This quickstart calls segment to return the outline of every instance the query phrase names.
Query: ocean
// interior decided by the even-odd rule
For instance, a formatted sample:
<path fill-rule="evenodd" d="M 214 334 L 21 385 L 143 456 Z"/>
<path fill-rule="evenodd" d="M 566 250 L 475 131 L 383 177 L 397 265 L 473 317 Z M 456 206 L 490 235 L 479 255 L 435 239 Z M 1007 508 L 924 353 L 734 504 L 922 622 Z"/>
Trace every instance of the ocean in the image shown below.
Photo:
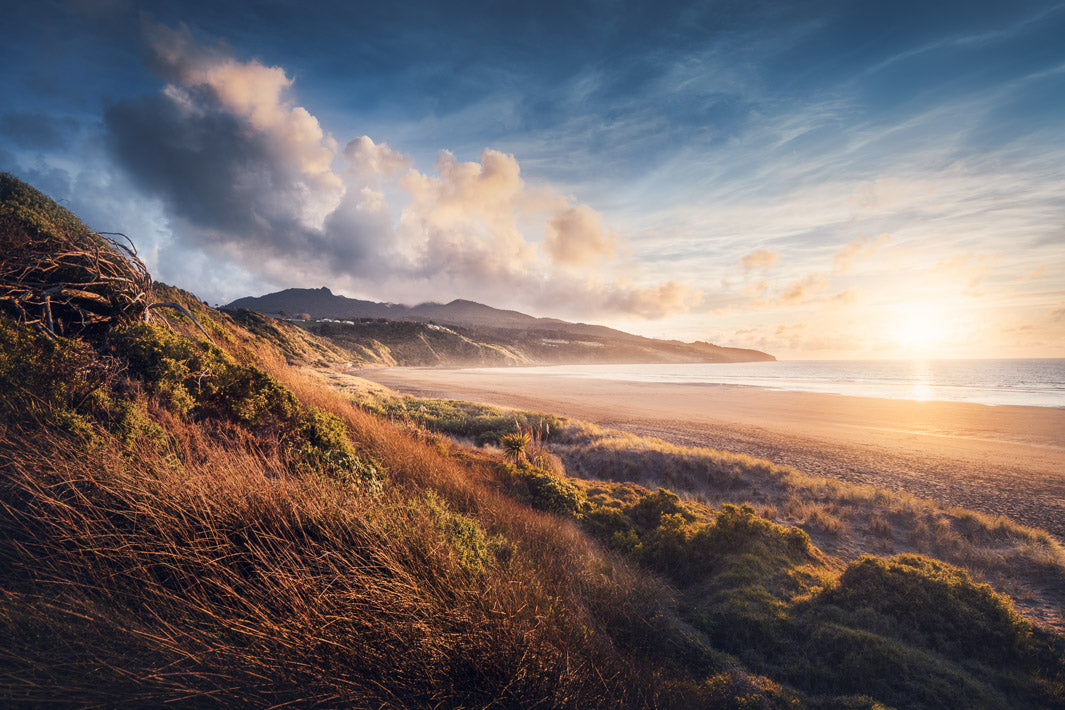
<path fill-rule="evenodd" d="M 1065 359 L 986 359 L 982 360 L 932 360 L 794 361 L 712 364 L 573 365 L 514 368 L 521 373 L 644 382 L 715 384 L 856 396 L 927 401 L 969 402 L 990 405 L 1018 405 L 1065 408 Z M 506 368 L 493 368 L 494 373 L 507 372 Z"/>

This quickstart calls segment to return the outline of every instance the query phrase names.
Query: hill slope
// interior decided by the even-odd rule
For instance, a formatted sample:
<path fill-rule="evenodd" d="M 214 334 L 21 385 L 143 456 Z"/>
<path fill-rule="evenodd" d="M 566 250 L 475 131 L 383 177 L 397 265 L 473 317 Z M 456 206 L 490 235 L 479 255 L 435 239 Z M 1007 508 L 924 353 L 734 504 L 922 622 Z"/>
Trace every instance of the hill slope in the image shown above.
<path fill-rule="evenodd" d="M 353 358 L 379 364 L 428 365 L 491 365 L 591 363 L 741 362 L 774 360 L 772 356 L 756 350 L 723 347 L 703 342 L 687 343 L 646 338 L 602 326 L 536 317 L 460 299 L 447 304 L 425 303 L 412 307 L 346 298 L 324 287 L 317 289 L 289 289 L 259 297 L 240 298 L 226 306 L 227 310 L 247 309 L 275 316 L 304 314 L 313 320 L 305 326 L 317 333 L 353 350 Z M 324 326 L 313 321 L 346 320 Z M 401 325 L 387 321 L 409 323 Z"/>
<path fill-rule="evenodd" d="M 317 358 L 324 346 L 283 324 L 263 335 L 175 288 L 158 286 L 156 294 L 189 311 L 153 322 L 120 323 L 75 339 L 48 332 L 16 311 L 0 310 L 0 677 L 0 698 L 7 707 L 260 707 L 829 708 L 928 707 L 1047 708 L 1065 704 L 1065 638 L 1022 617 L 1009 598 L 955 566 L 916 554 L 842 560 L 818 548 L 804 529 L 743 503 L 758 491 L 828 507 L 842 499 L 839 486 L 803 480 L 795 472 L 727 453 L 660 448 L 551 418 L 438 402 L 380 399 L 362 405 L 303 376 L 286 361 Z M 949 550 L 958 535 L 971 545 L 968 564 L 1026 564 L 1017 572 L 1060 581 L 1065 565 L 1060 547 L 1039 532 L 953 513 L 929 515 L 915 508 L 886 514 L 925 516 L 927 538 Z M 714 505 L 621 480 L 639 475 L 649 482 L 699 476 Z M 428 427 L 497 442 L 507 451 L 468 448 Z M 885 490 L 847 489 L 869 507 L 892 498 Z M 537 444 L 562 447 L 565 466 Z M 592 469 L 600 480 L 581 480 L 566 473 Z"/>

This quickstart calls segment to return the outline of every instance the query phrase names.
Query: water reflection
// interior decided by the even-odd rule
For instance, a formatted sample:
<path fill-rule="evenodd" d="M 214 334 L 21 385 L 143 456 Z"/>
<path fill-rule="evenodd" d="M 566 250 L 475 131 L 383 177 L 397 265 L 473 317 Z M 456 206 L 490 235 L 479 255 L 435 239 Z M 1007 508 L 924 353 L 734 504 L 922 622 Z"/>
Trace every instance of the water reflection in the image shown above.
<path fill-rule="evenodd" d="M 914 360 L 913 363 L 912 383 L 909 395 L 906 399 L 921 401 L 931 401 L 933 394 L 933 389 L 934 379 L 931 364 L 926 360 Z"/>

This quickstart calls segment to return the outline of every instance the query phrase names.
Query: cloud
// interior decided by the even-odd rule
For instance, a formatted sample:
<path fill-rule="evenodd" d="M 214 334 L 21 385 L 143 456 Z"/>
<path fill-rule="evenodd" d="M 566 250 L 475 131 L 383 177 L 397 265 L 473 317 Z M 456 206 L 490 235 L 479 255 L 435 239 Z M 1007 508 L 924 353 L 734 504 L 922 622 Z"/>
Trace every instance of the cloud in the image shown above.
<path fill-rule="evenodd" d="M 1040 279 L 1047 275 L 1047 270 L 1045 266 L 1041 265 L 1025 273 L 1016 280 L 1019 282 L 1026 282 Z"/>
<path fill-rule="evenodd" d="M 751 298 L 763 297 L 769 288 L 769 284 L 768 280 L 762 280 L 746 285 L 743 291 L 743 296 Z"/>
<path fill-rule="evenodd" d="M 388 179 L 395 177 L 411 166 L 411 159 L 407 156 L 391 149 L 387 143 L 376 144 L 369 136 L 364 135 L 350 141 L 345 147 L 343 154 L 347 161 L 349 170 L 354 172 L 361 176 L 378 176 Z"/>
<path fill-rule="evenodd" d="M 777 300 L 776 304 L 785 305 L 796 304 L 809 300 L 823 292 L 827 289 L 830 283 L 829 275 L 822 273 L 815 273 L 790 283 Z"/>
<path fill-rule="evenodd" d="M 780 257 L 779 253 L 770 250 L 760 249 L 743 256 L 740 261 L 746 273 L 748 273 L 755 269 L 770 269 L 776 264 Z"/>
<path fill-rule="evenodd" d="M 299 286 L 327 281 L 334 287 L 380 299 L 412 302 L 425 299 L 476 298 L 514 307 L 535 304 L 548 309 L 579 309 L 584 314 L 628 314 L 651 319 L 690 309 L 701 302 L 704 294 L 675 280 L 647 286 L 617 275 L 623 266 L 613 262 L 623 242 L 595 210 L 549 187 L 528 187 L 515 156 L 486 148 L 477 161 L 462 161 L 442 150 L 431 173 L 413 169 L 410 157 L 364 134 L 340 145 L 293 96 L 293 79 L 280 67 L 234 59 L 224 47 L 196 44 L 188 30 L 151 26 L 148 31 L 159 71 L 169 81 L 158 94 L 119 102 L 106 109 L 107 144 L 115 160 L 144 191 L 161 200 L 176 240 L 160 252 L 193 260 L 200 250 L 274 286 Z M 545 234 L 541 243 L 528 239 L 526 233 Z"/>
<path fill-rule="evenodd" d="M 578 205 L 557 212 L 548 223 L 547 235 L 543 243 L 544 251 L 557 263 L 576 266 L 588 266 L 613 257 L 618 239 L 617 235 L 610 230 L 604 229 L 600 213 L 584 205 Z"/>
<path fill-rule="evenodd" d="M 616 285 L 607 292 L 603 304 L 606 310 L 619 313 L 636 315 L 644 318 L 653 319 L 688 311 L 702 304 L 705 299 L 705 294 L 689 286 L 674 280 L 669 280 L 652 287 L 625 287 Z"/>
<path fill-rule="evenodd" d="M 1065 321 L 1065 301 L 1060 301 L 1057 305 L 1051 312 L 1050 316 L 1052 321 Z"/>
<path fill-rule="evenodd" d="M 852 241 L 842 248 L 835 256 L 833 260 L 833 272 L 839 274 L 845 274 L 851 271 L 857 259 L 872 256 L 883 246 L 889 242 L 891 238 L 889 234 L 883 234 L 874 239 L 868 236 Z"/>
<path fill-rule="evenodd" d="M 948 283 L 954 283 L 960 287 L 963 295 L 974 297 L 983 296 L 982 286 L 984 281 L 991 272 L 997 258 L 980 254 L 962 253 L 940 260 L 928 272 L 930 276 Z"/>

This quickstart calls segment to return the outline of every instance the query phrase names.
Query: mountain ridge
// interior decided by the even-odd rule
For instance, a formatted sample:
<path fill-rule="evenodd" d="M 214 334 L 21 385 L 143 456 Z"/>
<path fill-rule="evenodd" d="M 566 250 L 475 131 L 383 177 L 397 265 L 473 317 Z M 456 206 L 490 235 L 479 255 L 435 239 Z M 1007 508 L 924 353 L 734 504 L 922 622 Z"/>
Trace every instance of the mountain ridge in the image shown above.
<path fill-rule="evenodd" d="M 222 308 L 232 311 L 244 309 L 275 317 L 307 316 L 302 326 L 346 348 L 363 353 L 388 351 L 382 359 L 390 364 L 419 365 L 508 365 L 602 363 L 698 363 L 772 361 L 776 357 L 758 350 L 720 346 L 704 341 L 687 342 L 649 338 L 604 326 L 531 316 L 517 311 L 500 309 L 463 298 L 446 303 L 426 302 L 412 306 L 355 299 L 333 293 L 328 287 L 292 288 L 260 296 L 238 298 Z M 398 357 L 392 351 L 405 353 Z"/>

